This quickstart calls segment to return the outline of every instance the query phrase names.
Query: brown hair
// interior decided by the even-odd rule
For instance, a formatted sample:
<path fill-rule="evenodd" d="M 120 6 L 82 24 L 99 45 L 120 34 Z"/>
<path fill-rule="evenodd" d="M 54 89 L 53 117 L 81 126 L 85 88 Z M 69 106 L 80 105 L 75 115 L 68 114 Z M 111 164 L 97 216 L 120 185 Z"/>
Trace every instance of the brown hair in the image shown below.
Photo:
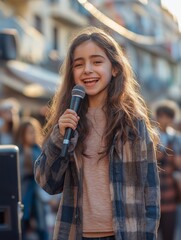
<path fill-rule="evenodd" d="M 22 144 L 25 143 L 25 137 L 28 126 L 32 126 L 35 130 L 36 134 L 36 138 L 35 143 L 39 145 L 40 146 L 42 142 L 42 137 L 41 126 L 40 122 L 36 119 L 32 117 L 26 117 L 22 118 L 22 119 L 20 123 L 19 128 L 16 135 L 16 144 L 20 145 L 24 145 Z"/>
<path fill-rule="evenodd" d="M 61 69 L 63 80 L 61 87 L 54 97 L 51 106 L 47 124 L 44 129 L 45 135 L 45 141 L 51 133 L 53 127 L 58 121 L 59 118 L 69 106 L 70 102 L 72 89 L 75 85 L 73 75 L 73 58 L 74 52 L 77 46 L 86 41 L 91 40 L 99 47 L 104 50 L 111 63 L 113 68 L 116 69 L 117 75 L 109 82 L 107 100 L 103 108 L 105 110 L 106 118 L 106 122 L 105 137 L 107 144 L 105 152 L 108 153 L 110 149 L 114 135 L 117 131 L 124 141 L 128 138 L 125 128 L 126 126 L 130 126 L 137 135 L 136 131 L 134 121 L 139 118 L 144 120 L 146 124 L 152 140 L 155 140 L 156 134 L 151 126 L 147 111 L 146 105 L 139 92 L 139 86 L 135 78 L 131 67 L 121 48 L 115 40 L 111 36 L 100 29 L 95 27 L 87 27 L 73 39 L 67 54 L 67 56 Z M 86 118 L 86 114 L 88 107 L 88 101 L 86 96 L 81 107 L 80 115 L 80 120 L 77 128 L 79 135 L 78 147 L 84 150 L 84 140 L 88 133 L 88 121 Z"/>

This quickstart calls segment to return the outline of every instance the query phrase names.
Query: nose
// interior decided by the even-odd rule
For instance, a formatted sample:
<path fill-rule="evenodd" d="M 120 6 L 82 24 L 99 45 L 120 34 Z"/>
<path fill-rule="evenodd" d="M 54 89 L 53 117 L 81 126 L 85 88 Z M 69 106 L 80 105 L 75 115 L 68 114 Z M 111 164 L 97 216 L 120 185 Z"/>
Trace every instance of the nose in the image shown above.
<path fill-rule="evenodd" d="M 91 63 L 87 62 L 85 65 L 84 72 L 87 74 L 92 72 L 93 71 Z"/>

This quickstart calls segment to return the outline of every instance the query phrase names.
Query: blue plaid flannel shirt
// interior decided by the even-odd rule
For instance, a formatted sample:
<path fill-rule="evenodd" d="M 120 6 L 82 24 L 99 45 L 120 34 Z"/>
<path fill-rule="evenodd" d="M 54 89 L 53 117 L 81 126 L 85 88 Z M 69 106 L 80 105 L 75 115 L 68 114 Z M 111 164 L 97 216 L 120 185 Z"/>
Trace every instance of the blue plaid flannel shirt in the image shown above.
<path fill-rule="evenodd" d="M 134 135 L 131 129 L 127 127 L 128 135 L 128 140 L 123 144 L 120 139 L 117 144 L 113 144 L 117 141 L 113 142 L 109 156 L 109 170 L 110 188 L 112 204 L 114 231 L 116 240 L 156 240 L 158 227 L 160 218 L 160 186 L 158 173 L 157 162 L 152 142 L 150 138 L 145 124 L 143 120 L 137 120 L 136 125 L 139 137 L 135 139 Z M 35 178 L 38 184 L 46 191 L 50 194 L 54 194 L 63 193 L 57 215 L 54 231 L 54 235 L 53 240 L 82 240 L 82 190 L 83 182 L 82 165 L 78 163 L 78 159 L 75 148 L 78 137 L 76 130 L 69 147 L 69 153 L 67 158 L 61 158 L 60 155 L 63 138 L 60 134 L 58 126 L 56 124 L 49 138 L 42 148 L 42 152 L 35 162 Z"/>

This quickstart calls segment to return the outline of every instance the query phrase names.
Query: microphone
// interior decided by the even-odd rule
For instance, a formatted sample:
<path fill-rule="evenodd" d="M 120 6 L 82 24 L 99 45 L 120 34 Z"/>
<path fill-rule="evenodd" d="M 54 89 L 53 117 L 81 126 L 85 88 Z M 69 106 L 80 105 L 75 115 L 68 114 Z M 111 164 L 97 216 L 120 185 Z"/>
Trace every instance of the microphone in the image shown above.
<path fill-rule="evenodd" d="M 70 109 L 74 110 L 77 114 L 79 112 L 82 100 L 85 96 L 85 92 L 84 87 L 80 85 L 76 85 L 72 90 L 72 94 L 70 106 Z M 61 151 L 61 157 L 66 157 L 68 150 L 68 148 L 70 140 L 73 130 L 74 129 L 68 128 L 65 131 L 64 140 L 63 138 L 63 143 Z"/>

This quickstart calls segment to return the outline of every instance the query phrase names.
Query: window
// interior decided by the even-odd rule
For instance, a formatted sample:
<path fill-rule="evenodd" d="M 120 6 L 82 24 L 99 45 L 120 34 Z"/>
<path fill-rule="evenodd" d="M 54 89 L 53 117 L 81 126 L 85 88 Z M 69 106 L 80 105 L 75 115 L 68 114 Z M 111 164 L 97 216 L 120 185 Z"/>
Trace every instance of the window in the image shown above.
<path fill-rule="evenodd" d="M 40 16 L 36 15 L 35 18 L 35 27 L 38 31 L 42 33 L 42 20 Z"/>
<path fill-rule="evenodd" d="M 58 50 L 58 30 L 55 26 L 53 29 L 53 48 L 54 50 Z"/>

